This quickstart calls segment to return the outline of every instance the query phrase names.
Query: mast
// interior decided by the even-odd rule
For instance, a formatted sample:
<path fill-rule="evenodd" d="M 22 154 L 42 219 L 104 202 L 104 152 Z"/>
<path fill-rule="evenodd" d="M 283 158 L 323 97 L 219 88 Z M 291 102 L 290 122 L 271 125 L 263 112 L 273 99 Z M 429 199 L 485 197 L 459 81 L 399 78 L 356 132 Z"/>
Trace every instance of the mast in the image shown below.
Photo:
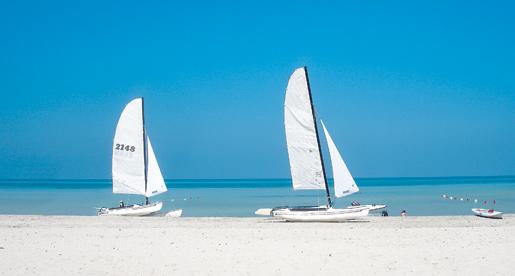
<path fill-rule="evenodd" d="M 326 190 L 326 194 L 328 205 L 330 208 L 332 205 L 332 203 L 328 184 L 326 174 L 324 162 L 321 148 L 319 135 L 318 132 L 317 121 L 315 113 L 315 111 L 312 98 L 310 85 L 307 68 L 308 67 L 304 66 L 304 69 L 306 77 L 308 92 L 310 102 L 312 111 L 312 115 L 314 120 L 315 130 L 317 141 L 318 148 L 322 165 L 322 169 L 324 178 L 324 182 Z"/>
<path fill-rule="evenodd" d="M 146 130 L 145 126 L 144 103 L 144 99 L 145 98 L 141 97 L 142 105 L 142 112 L 143 132 L 143 140 L 144 160 L 144 170 L 145 190 L 145 196 L 147 191 L 147 182 L 148 168 L 148 164 L 147 147 Z M 149 200 L 147 196 L 146 195 L 145 197 L 145 204 L 149 204 Z"/>

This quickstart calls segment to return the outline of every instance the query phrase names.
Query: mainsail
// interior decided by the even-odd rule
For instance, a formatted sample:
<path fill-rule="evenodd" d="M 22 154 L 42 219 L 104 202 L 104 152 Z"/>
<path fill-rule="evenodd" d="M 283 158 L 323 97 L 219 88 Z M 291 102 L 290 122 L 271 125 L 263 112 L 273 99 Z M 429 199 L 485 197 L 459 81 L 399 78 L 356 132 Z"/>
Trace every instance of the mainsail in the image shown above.
<path fill-rule="evenodd" d="M 153 196 L 167 191 L 165 183 L 160 170 L 153 150 L 148 137 L 145 133 L 143 107 L 143 98 L 138 98 L 133 100 L 126 106 L 121 115 L 118 122 L 114 139 L 113 147 L 112 166 L 113 193 L 124 194 L 134 194 L 143 195 L 147 197 Z"/>
<path fill-rule="evenodd" d="M 359 189 L 355 182 L 346 165 L 338 150 L 331 137 L 323 122 L 321 121 L 327 142 L 329 150 L 332 167 L 334 183 L 334 191 L 336 197 L 341 197 L 349 195 L 359 191 Z"/>
<path fill-rule="evenodd" d="M 142 99 L 138 98 L 133 100 L 127 104 L 120 117 L 117 126 L 113 144 L 112 167 L 113 193 L 130 194 L 136 194 L 145 195 L 145 148 L 143 136 L 143 111 L 142 107 L 143 103 Z"/>
<path fill-rule="evenodd" d="M 305 67 L 295 69 L 289 80 L 286 92 L 284 113 L 286 138 L 292 179 L 294 189 L 326 189 L 326 182 L 318 139 L 316 129 L 316 125 L 307 76 Z"/>

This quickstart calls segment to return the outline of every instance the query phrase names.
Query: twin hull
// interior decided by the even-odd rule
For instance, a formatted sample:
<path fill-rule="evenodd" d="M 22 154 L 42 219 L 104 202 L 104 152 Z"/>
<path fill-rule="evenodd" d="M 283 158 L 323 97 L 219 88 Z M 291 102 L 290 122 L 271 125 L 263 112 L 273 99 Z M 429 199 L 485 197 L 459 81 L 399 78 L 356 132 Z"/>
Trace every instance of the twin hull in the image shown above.
<path fill-rule="evenodd" d="M 125 207 L 113 208 L 101 208 L 98 213 L 98 215 L 122 216 L 144 216 L 152 214 L 157 212 L 161 210 L 163 203 L 161 202 L 156 202 L 150 204 L 141 206 L 137 204 Z"/>
<path fill-rule="evenodd" d="M 271 215 L 274 217 L 283 219 L 287 221 L 310 222 L 337 222 L 357 219 L 368 216 L 369 212 L 369 208 L 340 209 L 332 208 L 333 207 L 327 208 L 318 207 L 316 208 L 307 208 L 303 209 L 295 208 L 288 208 L 276 209 L 271 212 Z"/>

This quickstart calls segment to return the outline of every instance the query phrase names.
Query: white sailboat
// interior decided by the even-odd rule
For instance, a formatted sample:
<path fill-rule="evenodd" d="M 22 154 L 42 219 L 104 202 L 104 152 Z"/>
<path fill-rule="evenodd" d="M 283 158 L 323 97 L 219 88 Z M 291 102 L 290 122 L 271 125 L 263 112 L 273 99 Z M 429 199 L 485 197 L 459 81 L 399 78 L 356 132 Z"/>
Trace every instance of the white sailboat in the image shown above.
<path fill-rule="evenodd" d="M 287 87 L 285 101 L 285 129 L 292 180 L 294 190 L 326 190 L 327 205 L 319 206 L 313 206 L 277 207 L 270 210 L 270 215 L 290 221 L 339 221 L 360 218 L 368 215 L 370 208 L 366 206 L 355 206 L 351 208 L 338 209 L 333 207 L 327 181 L 316 120 L 306 66 L 295 70 L 291 76 Z M 335 197 L 341 197 L 350 195 L 360 191 L 343 160 L 326 127 L 322 122 L 324 132 L 328 145 L 333 174 Z M 256 214 L 260 213 L 259 209 Z"/>
<path fill-rule="evenodd" d="M 109 208 L 104 207 L 99 209 L 98 215 L 139 216 L 143 216 L 155 213 L 161 210 L 162 206 L 162 202 L 157 202 L 151 203 L 148 198 L 168 191 L 165 183 L 149 138 L 146 133 L 144 115 L 144 102 L 143 98 L 137 98 L 128 103 L 121 114 L 117 125 L 113 143 L 112 166 L 112 173 L 113 193 L 118 194 L 132 194 L 145 196 L 145 200 L 144 204 L 135 204 L 126 206 L 121 200 L 119 207 Z"/>
<path fill-rule="evenodd" d="M 491 209 L 473 208 L 472 211 L 475 215 L 481 217 L 498 219 L 502 219 L 503 212 L 498 211 Z"/>

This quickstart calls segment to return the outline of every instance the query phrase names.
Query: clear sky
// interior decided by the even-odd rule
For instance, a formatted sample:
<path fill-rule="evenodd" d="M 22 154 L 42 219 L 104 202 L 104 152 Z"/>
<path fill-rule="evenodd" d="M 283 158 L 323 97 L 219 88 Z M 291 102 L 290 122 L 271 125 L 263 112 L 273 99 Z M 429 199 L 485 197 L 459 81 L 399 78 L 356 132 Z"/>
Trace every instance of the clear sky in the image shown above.
<path fill-rule="evenodd" d="M 283 101 L 288 78 L 296 67 L 308 66 L 317 115 L 325 122 L 353 175 L 359 177 L 404 176 L 497 175 L 515 174 L 515 5 L 509 1 L 365 1 L 295 1 L 60 1 L 3 1 L 0 5 L 0 178 L 110 178 L 111 148 L 116 122 L 125 104 L 135 97 L 145 96 L 147 130 L 165 178 L 261 178 L 290 177 L 283 126 Z"/>

